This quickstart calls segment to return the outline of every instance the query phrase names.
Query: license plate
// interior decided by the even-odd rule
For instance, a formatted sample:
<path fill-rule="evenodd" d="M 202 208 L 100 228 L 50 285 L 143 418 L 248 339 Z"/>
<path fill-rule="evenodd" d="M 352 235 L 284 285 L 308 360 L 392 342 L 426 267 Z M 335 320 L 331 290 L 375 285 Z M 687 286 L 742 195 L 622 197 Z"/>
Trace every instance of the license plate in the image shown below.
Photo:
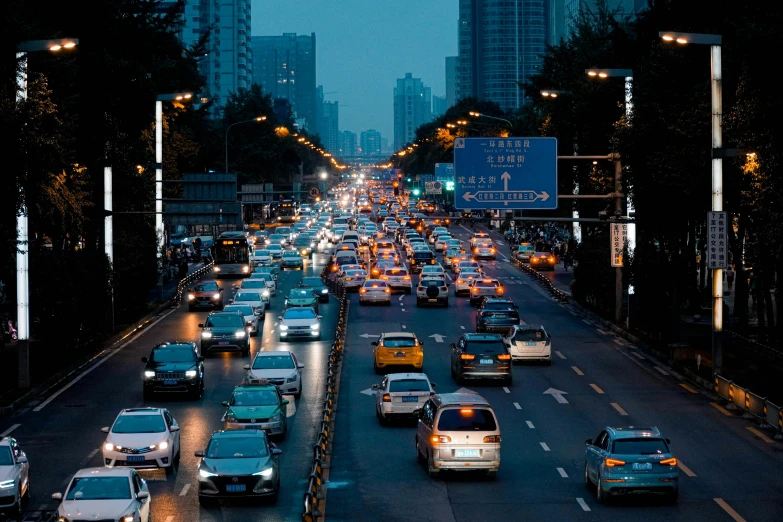
<path fill-rule="evenodd" d="M 219 340 L 218 345 L 227 345 L 229 344 L 228 341 L 220 341 Z"/>
<path fill-rule="evenodd" d="M 399 352 L 394 354 L 395 357 L 405 357 L 406 355 L 405 353 Z"/>
<path fill-rule="evenodd" d="M 175 379 L 164 379 L 163 383 L 165 384 L 163 385 L 175 385 L 177 384 L 177 380 Z"/>
<path fill-rule="evenodd" d="M 435 299 L 428 299 L 428 302 L 436 302 L 439 300 Z"/>
<path fill-rule="evenodd" d="M 402 398 L 402 402 L 407 403 L 411 403 L 418 402 L 418 397 L 414 396 L 408 396 Z"/>
<path fill-rule="evenodd" d="M 652 468 L 652 463 L 634 463 L 632 467 L 634 471 L 635 470 L 638 471 L 642 471 L 651 470 Z"/>
<path fill-rule="evenodd" d="M 226 491 L 229 492 L 245 492 L 246 490 L 246 485 L 244 484 L 227 484 L 226 487 Z"/>
<path fill-rule="evenodd" d="M 479 450 L 475 449 L 471 450 L 461 449 L 457 449 L 459 450 L 455 450 L 455 457 L 478 457 L 479 455 Z"/>
<path fill-rule="evenodd" d="M 536 343 L 534 342 L 527 342 L 526 341 L 525 346 L 536 346 Z"/>
<path fill-rule="evenodd" d="M 143 462 L 145 461 L 145 457 L 143 456 L 128 456 L 127 458 L 127 462 Z"/>
<path fill-rule="evenodd" d="M 491 359 L 481 359 L 480 362 L 480 364 L 493 364 L 494 361 Z"/>

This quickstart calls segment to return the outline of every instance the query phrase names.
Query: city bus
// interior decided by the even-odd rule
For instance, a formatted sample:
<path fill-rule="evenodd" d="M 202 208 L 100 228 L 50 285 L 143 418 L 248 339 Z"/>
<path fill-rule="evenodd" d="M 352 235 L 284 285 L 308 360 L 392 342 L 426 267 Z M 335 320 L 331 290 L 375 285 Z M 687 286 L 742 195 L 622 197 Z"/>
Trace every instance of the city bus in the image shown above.
<path fill-rule="evenodd" d="M 278 208 L 278 215 L 277 220 L 281 223 L 292 223 L 298 220 L 299 216 L 299 203 L 290 199 L 280 201 Z"/>
<path fill-rule="evenodd" d="M 251 264 L 251 250 L 246 232 L 240 231 L 232 232 L 224 232 L 215 240 L 212 251 L 214 261 L 213 272 L 216 277 L 227 276 L 249 276 L 252 271 Z"/>

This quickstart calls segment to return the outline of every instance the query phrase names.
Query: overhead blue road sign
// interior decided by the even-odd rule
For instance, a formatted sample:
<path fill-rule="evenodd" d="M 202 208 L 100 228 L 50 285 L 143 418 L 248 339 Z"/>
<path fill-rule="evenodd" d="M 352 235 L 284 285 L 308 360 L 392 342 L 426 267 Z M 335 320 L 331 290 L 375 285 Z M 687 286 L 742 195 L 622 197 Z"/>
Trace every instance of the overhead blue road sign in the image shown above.
<path fill-rule="evenodd" d="M 454 177 L 454 163 L 435 163 L 435 180 L 446 182 L 447 181 L 453 181 Z"/>
<path fill-rule="evenodd" d="M 455 209 L 483 209 L 492 208 L 552 210 L 557 208 L 557 138 L 539 137 L 478 137 L 474 138 L 454 138 Z"/>

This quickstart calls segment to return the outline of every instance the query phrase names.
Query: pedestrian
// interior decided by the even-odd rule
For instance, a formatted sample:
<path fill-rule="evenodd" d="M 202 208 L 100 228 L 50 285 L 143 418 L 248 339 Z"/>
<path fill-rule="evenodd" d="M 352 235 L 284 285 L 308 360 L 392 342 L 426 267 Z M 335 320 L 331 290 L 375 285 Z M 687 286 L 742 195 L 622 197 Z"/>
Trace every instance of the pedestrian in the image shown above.
<path fill-rule="evenodd" d="M 180 260 L 179 269 L 179 279 L 181 280 L 186 278 L 188 273 L 188 264 L 187 262 L 184 258 Z"/>
<path fill-rule="evenodd" d="M 725 270 L 727 280 L 728 288 L 728 292 L 731 292 L 735 276 L 734 270 L 733 270 L 731 266 L 730 266 Z"/>

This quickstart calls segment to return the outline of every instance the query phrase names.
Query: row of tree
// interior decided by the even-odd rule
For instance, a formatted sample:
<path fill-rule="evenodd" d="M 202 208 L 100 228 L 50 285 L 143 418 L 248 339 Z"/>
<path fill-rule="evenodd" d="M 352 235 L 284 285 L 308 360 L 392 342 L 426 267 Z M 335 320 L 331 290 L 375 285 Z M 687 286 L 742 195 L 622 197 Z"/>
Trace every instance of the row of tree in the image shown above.
<path fill-rule="evenodd" d="M 783 6 L 723 0 L 655 0 L 631 21 L 608 9 L 604 1 L 580 19 L 576 32 L 568 41 L 549 49 L 538 74 L 522 85 L 528 103 L 514 114 L 505 114 L 494 104 L 473 99 L 461 100 L 438 120 L 418 128 L 416 145 L 392 160 L 408 173 L 434 172 L 434 163 L 452 161 L 454 136 L 501 135 L 558 137 L 559 156 L 621 154 L 624 186 L 632 200 L 637 224 L 637 245 L 630 263 L 626 263 L 625 278 L 635 289 L 634 325 L 659 339 L 671 341 L 678 339 L 681 313 L 703 313 L 701 306 L 709 304 L 710 282 L 706 265 L 706 216 L 711 207 L 711 129 L 710 52 L 708 46 L 667 44 L 658 36 L 662 30 L 722 35 L 724 146 L 756 153 L 752 156 L 724 160 L 724 209 L 730 213 L 730 247 L 737 276 L 731 329 L 747 327 L 749 293 L 758 307 L 758 321 L 766 341 L 779 345 L 783 342 L 783 308 L 774 306 L 781 288 L 774 283 L 783 272 L 783 231 L 779 225 L 783 203 L 783 178 L 780 174 L 782 100 L 770 74 L 770 52 L 781 44 Z M 610 316 L 614 305 L 614 276 L 609 263 L 609 226 L 582 226 L 582 242 L 577 253 L 574 292 L 579 299 L 595 304 Z M 558 173 L 559 194 L 605 194 L 613 192 L 614 168 L 611 162 L 572 162 L 561 162 Z M 583 217 L 597 217 L 600 210 L 614 211 L 610 201 L 584 199 L 562 204 L 556 214 L 528 212 L 528 216 L 569 216 L 574 209 Z M 591 79 L 584 70 L 595 67 L 633 70 L 632 117 L 626 118 L 624 78 Z M 512 128 L 498 120 L 470 119 L 471 110 L 511 120 Z M 558 90 L 559 97 L 542 97 L 541 90 Z M 446 126 L 465 119 L 468 125 Z"/>
<path fill-rule="evenodd" d="M 46 0 L 13 0 L 5 6 L 4 54 L 0 59 L 0 117 L 4 121 L 3 158 L 8 175 L 0 176 L 0 279 L 7 285 L 0 311 L 14 315 L 17 214 L 25 208 L 29 218 L 30 300 L 35 336 L 52 335 L 66 344 L 77 338 L 101 340 L 109 334 L 103 311 L 113 290 L 117 323 L 132 321 L 147 308 L 148 291 L 157 282 L 156 241 L 154 229 L 154 138 L 155 100 L 159 94 L 182 92 L 203 93 L 204 80 L 199 71 L 199 60 L 205 56 L 203 43 L 185 49 L 178 37 L 184 1 L 163 4 L 156 0 L 98 0 L 89 3 L 89 16 L 71 4 Z M 223 171 L 227 128 L 234 123 L 266 115 L 266 121 L 233 127 L 228 142 L 232 172 L 238 173 L 238 183 L 289 183 L 297 173 L 332 168 L 321 152 L 319 138 L 295 130 L 290 110 L 276 115 L 271 98 L 256 86 L 233 94 L 218 118 L 210 117 L 211 100 L 199 104 L 164 103 L 164 179 L 179 180 L 184 172 Z M 114 267 L 110 266 L 103 252 L 103 166 L 113 166 L 114 188 Z M 80 44 L 70 51 L 29 53 L 25 63 L 14 52 L 22 41 L 75 37 Z M 180 197 L 183 188 L 177 183 L 166 183 L 164 197 Z M 21 100 L 19 86 L 22 73 L 27 73 L 27 97 Z M 297 141 L 306 136 L 313 148 Z"/>

